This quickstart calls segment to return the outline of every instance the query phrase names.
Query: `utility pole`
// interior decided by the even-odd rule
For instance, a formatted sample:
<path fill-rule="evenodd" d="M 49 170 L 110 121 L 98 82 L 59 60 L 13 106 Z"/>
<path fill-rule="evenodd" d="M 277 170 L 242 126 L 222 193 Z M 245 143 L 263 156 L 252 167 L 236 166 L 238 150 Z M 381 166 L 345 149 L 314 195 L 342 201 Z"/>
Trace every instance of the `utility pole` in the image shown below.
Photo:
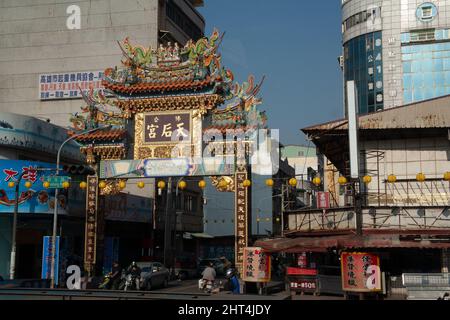
<path fill-rule="evenodd" d="M 170 227 L 171 226 L 169 218 L 169 206 L 171 202 L 172 184 L 172 179 L 170 176 L 168 179 L 166 198 L 165 218 L 164 237 L 164 259 L 163 257 L 164 264 L 167 268 L 168 259 L 167 255 L 168 255 L 169 248 L 171 244 L 170 243 L 171 232 Z"/>
<path fill-rule="evenodd" d="M 15 279 L 16 251 L 16 240 L 17 224 L 17 220 L 19 201 L 19 191 L 20 183 L 24 174 L 23 171 L 20 175 L 16 184 L 15 193 L 15 203 L 13 217 L 12 241 L 12 243 L 10 261 L 10 279 L 13 280 Z"/>

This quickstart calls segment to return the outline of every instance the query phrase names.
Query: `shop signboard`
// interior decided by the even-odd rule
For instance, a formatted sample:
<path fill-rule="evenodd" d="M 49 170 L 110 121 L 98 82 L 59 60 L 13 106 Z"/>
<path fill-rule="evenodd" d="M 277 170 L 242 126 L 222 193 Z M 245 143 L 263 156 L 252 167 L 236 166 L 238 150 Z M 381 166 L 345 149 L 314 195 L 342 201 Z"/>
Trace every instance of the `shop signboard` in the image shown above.
<path fill-rule="evenodd" d="M 257 247 L 246 247 L 243 251 L 243 280 L 247 282 L 270 282 L 271 278 L 271 261 L 270 254 L 265 251 L 261 248 Z"/>
<path fill-rule="evenodd" d="M 328 209 L 330 206 L 330 200 L 329 202 L 330 196 L 329 192 L 317 192 L 317 208 L 320 209 Z"/>
<path fill-rule="evenodd" d="M 18 209 L 19 213 L 53 213 L 55 202 L 55 195 L 54 190 L 46 189 L 43 185 L 45 178 L 44 174 L 48 174 L 48 171 L 41 171 L 37 169 L 50 169 L 55 168 L 55 164 L 40 162 L 17 160 L 0 160 L 0 213 L 13 213 L 16 201 L 15 188 L 9 186 L 10 181 L 15 185 L 18 183 L 20 175 L 22 175 L 19 188 Z M 68 202 L 66 190 L 62 190 L 58 196 L 59 214 L 67 214 Z M 26 182 L 32 183 L 30 188 L 25 187 Z"/>
<path fill-rule="evenodd" d="M 81 99 L 83 96 L 79 93 L 80 88 L 83 92 L 87 92 L 92 89 L 99 90 L 103 90 L 104 88 L 102 84 L 103 75 L 103 71 L 84 71 L 82 72 L 70 72 L 62 73 L 40 74 L 39 77 L 39 99 L 42 100 L 69 99 Z"/>
<path fill-rule="evenodd" d="M 368 253 L 356 253 L 342 252 L 341 257 L 342 285 L 344 291 L 364 293 L 367 292 L 375 292 L 382 291 L 381 279 L 380 260 L 377 255 Z"/>
<path fill-rule="evenodd" d="M 52 244 L 52 236 L 43 236 L 42 266 L 41 279 L 51 279 L 52 252 L 53 247 Z M 55 285 L 58 285 L 59 275 L 59 261 L 60 241 L 60 237 L 57 235 L 56 240 L 55 248 L 56 246 L 55 255 L 55 266 L 54 264 Z"/>
<path fill-rule="evenodd" d="M 44 180 L 45 181 L 49 183 L 49 185 L 48 189 L 62 189 L 63 187 L 64 182 L 70 182 L 71 178 L 67 176 L 58 176 L 52 175 L 54 176 L 47 176 L 43 178 Z"/>

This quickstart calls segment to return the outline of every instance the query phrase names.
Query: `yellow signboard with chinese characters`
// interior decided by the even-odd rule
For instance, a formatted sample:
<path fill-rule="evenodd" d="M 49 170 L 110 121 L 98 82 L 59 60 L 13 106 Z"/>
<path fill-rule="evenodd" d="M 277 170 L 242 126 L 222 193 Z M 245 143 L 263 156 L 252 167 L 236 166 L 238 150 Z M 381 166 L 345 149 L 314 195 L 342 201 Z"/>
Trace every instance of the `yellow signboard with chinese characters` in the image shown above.
<path fill-rule="evenodd" d="M 265 251 L 261 248 L 257 247 L 248 247 L 244 249 L 243 272 L 242 277 L 244 281 L 249 282 L 270 282 L 271 278 L 271 261 L 270 254 Z"/>

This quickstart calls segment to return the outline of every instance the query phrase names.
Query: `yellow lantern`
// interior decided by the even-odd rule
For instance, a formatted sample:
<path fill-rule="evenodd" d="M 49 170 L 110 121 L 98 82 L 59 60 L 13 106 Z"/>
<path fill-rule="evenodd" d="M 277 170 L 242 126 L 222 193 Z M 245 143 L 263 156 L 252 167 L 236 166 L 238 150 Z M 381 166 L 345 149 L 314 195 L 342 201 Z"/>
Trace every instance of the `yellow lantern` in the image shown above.
<path fill-rule="evenodd" d="M 266 186 L 271 187 L 275 186 L 274 185 L 274 180 L 272 179 L 267 179 L 265 183 L 266 183 Z"/>
<path fill-rule="evenodd" d="M 344 185 L 348 183 L 346 182 L 348 182 L 346 177 L 342 176 L 341 175 L 338 179 L 338 183 L 341 185 Z"/>
<path fill-rule="evenodd" d="M 395 183 L 397 181 L 397 177 L 394 175 L 392 174 L 388 176 L 387 181 L 390 183 Z"/>
<path fill-rule="evenodd" d="M 368 175 L 367 175 L 363 177 L 363 182 L 366 184 L 370 184 L 372 180 L 372 177 Z"/>
<path fill-rule="evenodd" d="M 83 181 L 82 182 L 81 181 L 79 185 L 80 189 L 82 189 L 83 190 L 87 188 L 87 183 Z"/>
<path fill-rule="evenodd" d="M 167 184 L 163 181 L 159 181 L 157 185 L 159 189 L 165 189 L 166 185 Z"/>
<path fill-rule="evenodd" d="M 50 187 L 50 183 L 48 181 L 44 181 L 43 183 L 43 187 L 47 189 Z"/>
<path fill-rule="evenodd" d="M 450 172 L 446 172 L 444 175 L 444 180 L 446 181 L 450 181 Z"/>
<path fill-rule="evenodd" d="M 187 187 L 187 183 L 184 181 L 180 181 L 178 184 L 178 188 L 181 190 L 183 190 Z"/>
<path fill-rule="evenodd" d="M 293 187 L 296 187 L 297 185 L 297 179 L 295 178 L 291 178 L 289 181 L 289 185 Z"/>
<path fill-rule="evenodd" d="M 244 180 L 243 185 L 246 189 L 247 188 L 250 187 L 252 183 L 251 182 L 251 181 L 247 179 L 248 180 Z"/>
<path fill-rule="evenodd" d="M 15 183 L 13 181 L 9 181 L 11 182 L 8 182 L 8 187 L 11 188 L 15 187 Z"/>
<path fill-rule="evenodd" d="M 24 185 L 25 185 L 26 188 L 31 188 L 32 187 L 32 183 L 30 181 L 26 181 Z"/>
<path fill-rule="evenodd" d="M 145 187 L 145 183 L 141 181 L 137 183 L 138 188 L 143 189 Z"/>
<path fill-rule="evenodd" d="M 68 181 L 64 181 L 62 185 L 62 186 L 64 189 L 68 189 L 70 187 L 70 183 Z"/>
<path fill-rule="evenodd" d="M 98 186 L 101 190 L 102 189 L 106 188 L 107 185 L 105 181 L 101 181 Z"/>
<path fill-rule="evenodd" d="M 206 181 L 202 180 L 198 183 L 199 188 L 204 189 L 206 186 Z"/>
<path fill-rule="evenodd" d="M 219 186 L 220 188 L 224 188 L 228 186 L 228 182 L 224 179 L 221 179 L 219 182 Z"/>
<path fill-rule="evenodd" d="M 314 185 L 319 186 L 321 183 L 321 178 L 319 177 L 315 177 L 312 181 Z"/>
<path fill-rule="evenodd" d="M 119 181 L 118 185 L 120 189 L 125 189 L 126 187 L 126 182 L 124 181 Z"/>
<path fill-rule="evenodd" d="M 418 173 L 416 176 L 416 180 L 419 182 L 424 182 L 426 180 L 426 176 L 422 173 Z"/>

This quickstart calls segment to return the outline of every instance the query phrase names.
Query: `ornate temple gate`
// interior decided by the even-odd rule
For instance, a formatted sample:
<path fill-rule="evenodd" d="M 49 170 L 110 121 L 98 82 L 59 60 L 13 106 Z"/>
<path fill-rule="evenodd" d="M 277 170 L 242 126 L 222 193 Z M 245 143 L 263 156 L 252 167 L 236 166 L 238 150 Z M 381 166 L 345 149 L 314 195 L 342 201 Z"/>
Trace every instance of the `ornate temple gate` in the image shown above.
<path fill-rule="evenodd" d="M 181 49 L 177 44 L 155 49 L 132 46 L 127 38 L 119 46 L 123 53 L 122 68 L 110 68 L 106 70 L 103 84 L 107 93 L 92 90 L 83 96 L 88 106 L 82 109 L 85 116 L 76 114 L 71 118 L 74 125 L 72 133 L 108 125 L 106 129 L 81 136 L 77 141 L 83 144 L 81 151 L 86 154 L 88 163 L 95 167 L 101 180 L 98 184 L 100 195 L 121 193 L 128 179 L 183 177 L 210 177 L 218 191 L 236 192 L 236 210 L 235 214 L 236 232 L 236 267 L 242 266 L 243 248 L 248 246 L 251 223 L 250 214 L 250 186 L 245 183 L 249 176 L 249 142 L 236 139 L 243 132 L 253 132 L 266 127 L 266 116 L 256 108 L 262 101 L 256 97 L 262 84 L 255 85 L 252 77 L 241 85 L 234 82 L 233 73 L 221 67 L 221 58 L 217 51 L 222 38 L 215 30 L 211 37 L 201 39 L 195 43 L 191 41 Z M 94 214 L 93 188 L 94 184 L 92 180 L 88 185 L 85 264 L 87 270 L 93 270 L 98 234 L 98 214 Z M 231 158 L 238 160 L 231 163 L 223 160 Z M 217 161 L 217 156 L 224 156 L 221 163 Z M 204 138 L 213 135 L 213 140 Z"/>

